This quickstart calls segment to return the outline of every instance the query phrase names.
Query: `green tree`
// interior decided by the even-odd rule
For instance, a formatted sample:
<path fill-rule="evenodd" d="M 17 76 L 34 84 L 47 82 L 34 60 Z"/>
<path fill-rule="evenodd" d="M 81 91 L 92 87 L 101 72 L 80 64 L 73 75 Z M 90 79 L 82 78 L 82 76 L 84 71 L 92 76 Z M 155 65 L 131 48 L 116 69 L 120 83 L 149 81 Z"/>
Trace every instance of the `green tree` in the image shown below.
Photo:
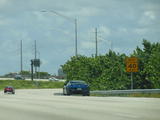
<path fill-rule="evenodd" d="M 104 55 L 102 55 L 95 57 L 88 57 L 80 55 L 76 57 L 74 56 L 63 65 L 62 66 L 63 71 L 65 72 L 68 80 L 84 80 L 88 83 L 90 84 L 92 90 L 93 89 L 105 90 L 118 89 L 130 89 L 131 82 L 130 81 L 130 74 L 125 71 L 126 64 L 125 66 L 125 57 L 129 57 L 124 54 L 120 54 L 110 50 L 109 52 Z M 134 56 L 138 58 L 139 64 L 139 72 L 135 73 L 134 74 L 134 87 L 135 89 L 156 88 L 160 88 L 160 53 L 160 44 L 158 43 L 153 43 L 153 44 L 146 40 L 143 40 L 143 44 L 144 48 L 142 49 L 141 50 L 138 46 L 132 55 L 129 56 Z"/>
<path fill-rule="evenodd" d="M 155 44 L 156 43 L 151 44 L 149 41 L 145 40 L 143 40 L 143 43 L 142 43 L 144 47 L 142 51 L 138 46 L 137 48 L 134 52 L 133 56 L 134 55 L 137 56 L 139 60 L 139 71 L 140 72 L 136 73 L 136 78 L 135 85 L 134 83 L 135 88 L 142 88 L 140 89 L 149 88 L 147 89 L 152 88 L 160 88 L 159 82 L 160 76 L 160 68 L 159 70 L 160 64 L 160 53 L 159 55 L 160 50 L 159 47 L 160 47 L 159 43 Z"/>

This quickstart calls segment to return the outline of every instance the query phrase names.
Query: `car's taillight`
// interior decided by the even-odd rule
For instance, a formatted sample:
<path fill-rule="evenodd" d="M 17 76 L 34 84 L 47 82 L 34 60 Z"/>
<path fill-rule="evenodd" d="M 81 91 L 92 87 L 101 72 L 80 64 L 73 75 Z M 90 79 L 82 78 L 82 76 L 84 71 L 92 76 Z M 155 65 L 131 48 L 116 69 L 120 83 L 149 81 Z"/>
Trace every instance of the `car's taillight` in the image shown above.
<path fill-rule="evenodd" d="M 12 90 L 12 88 L 5 88 L 5 90 Z"/>

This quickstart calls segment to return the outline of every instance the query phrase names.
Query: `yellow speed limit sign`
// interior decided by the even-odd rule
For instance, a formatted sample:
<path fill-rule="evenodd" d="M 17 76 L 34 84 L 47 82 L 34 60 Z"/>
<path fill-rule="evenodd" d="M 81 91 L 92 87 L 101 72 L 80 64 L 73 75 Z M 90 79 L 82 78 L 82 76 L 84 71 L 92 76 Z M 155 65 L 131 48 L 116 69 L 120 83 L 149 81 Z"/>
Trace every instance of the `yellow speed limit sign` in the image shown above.
<path fill-rule="evenodd" d="M 138 58 L 134 57 L 129 57 L 131 58 L 126 58 L 126 72 L 138 72 Z"/>

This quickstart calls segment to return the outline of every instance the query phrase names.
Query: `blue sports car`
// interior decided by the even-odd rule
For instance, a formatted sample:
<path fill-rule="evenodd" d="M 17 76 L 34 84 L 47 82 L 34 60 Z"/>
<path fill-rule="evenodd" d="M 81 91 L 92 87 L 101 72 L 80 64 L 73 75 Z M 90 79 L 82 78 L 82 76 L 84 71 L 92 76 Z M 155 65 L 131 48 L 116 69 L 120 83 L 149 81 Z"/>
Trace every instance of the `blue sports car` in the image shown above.
<path fill-rule="evenodd" d="M 69 81 L 66 83 L 65 84 L 63 88 L 63 94 L 65 95 L 78 94 L 82 94 L 84 96 L 89 96 L 90 95 L 90 91 L 89 86 L 85 81 L 77 80 L 73 80 L 75 81 Z"/>

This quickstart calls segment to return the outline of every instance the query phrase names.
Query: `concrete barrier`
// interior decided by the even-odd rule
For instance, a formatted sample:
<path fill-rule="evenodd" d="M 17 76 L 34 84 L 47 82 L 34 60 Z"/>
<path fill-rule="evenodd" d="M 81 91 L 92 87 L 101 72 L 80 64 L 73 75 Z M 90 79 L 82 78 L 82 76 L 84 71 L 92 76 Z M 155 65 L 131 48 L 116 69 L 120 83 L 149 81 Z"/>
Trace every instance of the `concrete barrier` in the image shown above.
<path fill-rule="evenodd" d="M 131 90 L 112 90 L 102 91 L 104 90 L 100 91 L 99 90 L 95 91 L 91 91 L 91 94 L 95 94 L 108 95 L 114 95 L 125 94 L 129 94 L 142 93 L 147 93 L 145 94 L 150 93 L 160 93 L 160 89 L 135 89 Z"/>

